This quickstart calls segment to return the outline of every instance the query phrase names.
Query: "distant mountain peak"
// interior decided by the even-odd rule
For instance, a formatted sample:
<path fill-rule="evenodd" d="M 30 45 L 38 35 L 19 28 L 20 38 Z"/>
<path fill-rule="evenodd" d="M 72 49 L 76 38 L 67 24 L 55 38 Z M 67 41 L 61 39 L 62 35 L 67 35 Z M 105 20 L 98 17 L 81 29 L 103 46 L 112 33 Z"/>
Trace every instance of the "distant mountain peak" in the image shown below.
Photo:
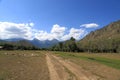
<path fill-rule="evenodd" d="M 33 44 L 38 47 L 43 48 L 47 48 L 52 46 L 58 43 L 59 41 L 56 39 L 50 40 L 46 40 L 42 41 L 37 39 L 38 38 L 34 38 L 31 42 Z"/>

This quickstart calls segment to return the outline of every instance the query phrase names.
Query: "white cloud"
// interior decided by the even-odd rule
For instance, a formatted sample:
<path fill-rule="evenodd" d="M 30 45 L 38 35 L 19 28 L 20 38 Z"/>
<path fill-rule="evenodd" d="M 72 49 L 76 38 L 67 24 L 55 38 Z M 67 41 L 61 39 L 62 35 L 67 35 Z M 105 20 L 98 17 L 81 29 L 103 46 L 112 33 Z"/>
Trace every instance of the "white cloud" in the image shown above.
<path fill-rule="evenodd" d="M 15 38 L 19 38 L 32 39 L 33 35 L 32 32 L 32 28 L 30 27 L 34 26 L 28 23 L 24 24 L 26 23 L 20 23 L 20 24 L 9 22 L 0 22 L 0 39 L 4 39 Z"/>
<path fill-rule="evenodd" d="M 67 30 L 66 27 L 61 27 L 60 25 L 56 24 L 57 25 L 53 25 L 53 26 L 50 33 L 48 33 L 45 31 L 40 31 L 35 34 L 35 38 L 36 38 L 43 41 L 45 40 L 49 40 L 56 39 L 62 41 L 70 39 L 72 37 L 73 37 L 77 40 L 79 40 L 82 36 L 86 35 L 86 31 L 82 29 L 78 29 L 72 28 L 70 29 L 68 34 L 65 34 Z"/>
<path fill-rule="evenodd" d="M 80 27 L 91 28 L 95 28 L 99 26 L 98 24 L 94 23 L 90 23 L 88 24 L 84 24 L 80 25 Z"/>
<path fill-rule="evenodd" d="M 52 33 L 48 33 L 45 31 L 39 31 L 35 33 L 35 38 L 36 38 L 42 41 L 47 40 L 51 40 L 55 38 L 50 34 Z"/>
<path fill-rule="evenodd" d="M 79 38 L 80 40 L 80 38 L 85 32 L 85 30 L 81 29 L 79 29 L 71 28 L 70 32 L 70 36 L 71 36 L 78 40 Z"/>
<path fill-rule="evenodd" d="M 52 37 L 59 40 L 60 39 L 64 36 L 66 28 L 67 27 L 63 27 L 57 24 L 56 24 L 54 25 L 53 26 L 53 27 L 51 31 L 51 33 Z"/>
<path fill-rule="evenodd" d="M 49 40 L 56 39 L 60 40 L 64 35 L 66 28 L 64 27 L 59 26 L 61 25 L 56 24 L 54 25 L 53 26 L 50 33 L 48 33 L 45 31 L 39 31 L 35 34 L 35 38 L 39 39 L 40 40 Z"/>
<path fill-rule="evenodd" d="M 59 26 L 61 25 L 56 24 L 52 26 L 54 27 L 52 28 L 51 33 L 65 33 L 63 32 L 67 29 L 64 27 Z"/>
<path fill-rule="evenodd" d="M 84 29 L 80 29 L 72 28 L 68 30 L 66 27 L 61 26 L 57 24 L 53 25 L 53 26 L 50 32 L 49 33 L 46 31 L 34 29 L 34 23 L 20 23 L 4 22 L 0 22 L 0 39 L 4 39 L 15 38 L 22 38 L 26 39 L 31 40 L 34 38 L 36 38 L 42 41 L 47 40 L 51 40 L 55 39 L 63 41 L 66 40 L 71 39 L 69 38 L 73 37 L 78 40 L 82 38 L 82 37 L 86 35 L 86 30 Z M 68 32 L 70 33 L 65 33 Z"/>
<path fill-rule="evenodd" d="M 71 38 L 72 37 L 73 37 L 77 40 L 81 39 L 82 37 L 86 35 L 87 31 L 86 33 L 86 30 L 82 29 L 79 29 L 71 28 L 69 32 L 69 34 L 63 36 L 62 39 L 63 40 L 67 40 Z"/>
<path fill-rule="evenodd" d="M 34 25 L 34 23 L 29 23 L 29 24 L 32 28 Z"/>

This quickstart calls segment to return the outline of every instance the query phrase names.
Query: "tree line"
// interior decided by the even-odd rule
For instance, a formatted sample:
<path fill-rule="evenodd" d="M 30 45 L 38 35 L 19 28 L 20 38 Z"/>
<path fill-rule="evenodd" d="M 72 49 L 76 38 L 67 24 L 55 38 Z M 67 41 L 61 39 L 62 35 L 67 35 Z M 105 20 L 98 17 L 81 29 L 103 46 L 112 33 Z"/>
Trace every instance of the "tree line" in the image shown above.
<path fill-rule="evenodd" d="M 39 48 L 25 41 L 20 41 L 15 43 L 11 42 L 7 43 L 9 42 L 0 42 L 0 47 L 1 47 L 0 49 L 5 50 L 46 50 L 57 51 L 72 52 L 82 52 L 97 53 L 120 53 L 120 40 L 119 38 L 107 39 L 95 40 L 81 41 L 77 41 L 72 37 L 71 36 L 70 40 L 64 41 L 65 42 L 60 42 L 57 44 L 49 48 Z"/>
<path fill-rule="evenodd" d="M 1 48 L 0 49 L 3 50 L 39 50 L 39 48 L 31 44 L 24 40 L 21 41 L 13 42 L 2 41 L 0 42 L 0 46 Z"/>
<path fill-rule="evenodd" d="M 77 42 L 72 36 L 71 39 L 64 42 L 61 42 L 54 46 L 49 49 L 53 51 L 58 51 L 73 52 L 82 52 L 97 53 L 120 53 L 120 39 L 119 38 L 117 39 L 108 39 L 104 40 L 106 39 L 100 40 L 96 40 L 92 41 L 82 42 L 81 41 Z"/>
<path fill-rule="evenodd" d="M 72 52 L 78 52 L 79 50 L 76 44 L 76 41 L 72 36 L 71 39 L 64 42 L 60 42 L 56 45 L 54 45 L 54 46 L 50 48 L 50 50 L 55 51 L 59 51 Z"/>

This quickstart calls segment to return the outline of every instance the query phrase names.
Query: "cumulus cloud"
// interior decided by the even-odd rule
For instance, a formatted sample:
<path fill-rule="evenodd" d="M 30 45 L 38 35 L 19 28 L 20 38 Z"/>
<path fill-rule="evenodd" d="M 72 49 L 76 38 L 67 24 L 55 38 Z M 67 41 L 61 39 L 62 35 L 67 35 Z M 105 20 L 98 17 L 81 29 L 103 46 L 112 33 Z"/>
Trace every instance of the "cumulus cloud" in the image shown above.
<path fill-rule="evenodd" d="M 51 33 L 65 33 L 63 32 L 67 29 L 64 27 L 59 26 L 61 25 L 56 24 L 52 26 L 54 27 L 52 28 Z"/>
<path fill-rule="evenodd" d="M 53 25 L 53 26 L 50 33 L 48 33 L 45 31 L 40 31 L 35 34 L 35 38 L 36 38 L 43 41 L 46 40 L 51 40 L 56 39 L 62 41 L 64 41 L 70 39 L 72 37 L 73 37 L 77 40 L 81 39 L 83 35 L 84 37 L 86 35 L 86 31 L 83 29 L 78 29 L 72 28 L 70 29 L 68 34 L 66 34 L 67 30 L 66 27 L 63 27 L 57 24 Z"/>
<path fill-rule="evenodd" d="M 80 27 L 91 28 L 95 28 L 99 26 L 98 24 L 94 23 L 90 23 L 88 24 L 84 24 L 80 25 Z"/>
<path fill-rule="evenodd" d="M 19 38 L 32 39 L 33 36 L 32 32 L 32 28 L 30 28 L 34 25 L 32 24 L 31 26 L 31 23 L 20 23 L 20 24 L 9 22 L 0 22 L 0 39 L 4 39 L 15 38 Z"/>
<path fill-rule="evenodd" d="M 63 27 L 57 24 L 53 25 L 53 27 L 51 31 L 51 36 L 52 34 L 53 38 L 57 39 L 61 39 L 64 35 L 65 33 L 66 27 Z"/>
<path fill-rule="evenodd" d="M 35 34 L 35 38 L 36 38 L 42 41 L 47 40 L 52 40 L 53 38 L 53 36 L 45 31 L 37 31 Z"/>
<path fill-rule="evenodd" d="M 81 39 L 81 38 L 87 34 L 87 31 L 83 29 L 79 29 L 71 28 L 69 32 L 69 34 L 64 35 L 62 38 L 62 40 L 67 40 L 71 38 L 72 37 L 73 37 L 77 40 Z"/>
<path fill-rule="evenodd" d="M 87 32 L 83 29 L 79 29 L 71 28 L 70 31 L 70 37 L 73 37 L 78 40 L 79 39 L 81 39 L 79 38 Z"/>
<path fill-rule="evenodd" d="M 59 40 L 64 36 L 66 28 L 61 26 L 57 24 L 53 25 L 53 26 L 50 33 L 48 33 L 45 31 L 39 31 L 35 34 L 35 38 L 39 39 L 40 40 L 50 40 L 55 39 Z"/>
<path fill-rule="evenodd" d="M 57 24 L 53 25 L 53 27 L 52 27 L 50 32 L 49 33 L 46 31 L 34 29 L 34 23 L 20 23 L 4 22 L 0 22 L 0 39 L 4 39 L 17 38 L 22 38 L 26 39 L 31 40 L 35 38 L 36 38 L 42 41 L 47 40 L 51 40 L 56 39 L 62 41 L 70 39 L 72 37 L 73 37 L 78 40 L 82 38 L 82 36 L 85 36 L 86 34 L 86 30 L 84 29 L 80 29 L 72 28 L 68 30 L 66 27 L 61 26 Z M 70 33 L 67 33 L 68 32 Z"/>

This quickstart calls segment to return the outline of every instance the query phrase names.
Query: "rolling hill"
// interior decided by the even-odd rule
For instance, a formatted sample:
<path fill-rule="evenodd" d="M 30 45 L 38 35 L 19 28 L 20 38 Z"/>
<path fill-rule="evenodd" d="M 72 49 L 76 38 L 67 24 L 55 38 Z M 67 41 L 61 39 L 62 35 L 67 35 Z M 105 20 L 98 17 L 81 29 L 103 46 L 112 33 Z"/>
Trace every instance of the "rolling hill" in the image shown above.
<path fill-rule="evenodd" d="M 120 52 L 120 19 L 119 21 L 113 22 L 110 24 L 98 30 L 92 32 L 85 37 L 81 40 L 77 43 L 79 44 L 77 44 L 80 50 L 92 52 Z"/>

